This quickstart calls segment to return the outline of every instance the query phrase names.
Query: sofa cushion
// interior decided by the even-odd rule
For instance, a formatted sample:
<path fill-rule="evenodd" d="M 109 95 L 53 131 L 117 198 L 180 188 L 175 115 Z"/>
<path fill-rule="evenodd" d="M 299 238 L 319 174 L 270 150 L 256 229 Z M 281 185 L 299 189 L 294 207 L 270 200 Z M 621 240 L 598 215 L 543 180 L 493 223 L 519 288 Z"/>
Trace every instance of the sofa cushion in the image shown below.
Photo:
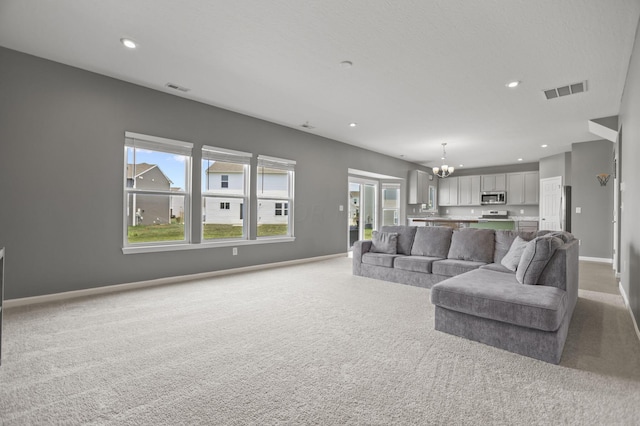
<path fill-rule="evenodd" d="M 558 248 L 563 245 L 563 240 L 557 237 L 550 235 L 545 235 L 534 239 L 527 244 L 521 258 L 516 271 L 516 276 L 518 283 L 525 284 L 535 285 L 550 259 Z"/>
<path fill-rule="evenodd" d="M 394 260 L 398 255 L 387 254 L 379 253 L 375 253 L 367 252 L 362 255 L 362 263 L 372 265 L 385 267 L 392 268 L 393 266 Z"/>
<path fill-rule="evenodd" d="M 433 304 L 454 311 L 525 327 L 548 331 L 555 331 L 560 327 L 568 305 L 566 292 L 555 287 L 543 286 L 523 286 L 518 283 L 513 274 L 509 274 L 483 269 L 479 269 L 460 276 L 452 277 L 433 286 L 431 290 L 431 300 Z"/>
<path fill-rule="evenodd" d="M 493 262 L 500 263 L 510 249 L 513 242 L 518 236 L 524 240 L 529 241 L 536 237 L 536 231 L 527 232 L 508 230 L 495 230 L 495 246 Z"/>
<path fill-rule="evenodd" d="M 397 253 L 399 254 L 410 255 L 412 246 L 416 232 L 417 226 L 383 226 L 381 229 L 382 232 L 389 232 L 398 234 L 397 246 Z"/>
<path fill-rule="evenodd" d="M 509 270 L 515 272 L 517 268 L 523 253 L 529 241 L 527 241 L 518 236 L 517 235 L 512 244 L 510 249 L 507 253 L 502 259 L 500 263 Z"/>
<path fill-rule="evenodd" d="M 432 267 L 432 273 L 434 274 L 452 277 L 453 276 L 461 274 L 476 269 L 485 264 L 486 263 L 480 262 L 463 260 L 451 259 L 445 259 L 443 260 L 438 260 L 433 262 Z"/>
<path fill-rule="evenodd" d="M 397 252 L 397 246 L 398 234 L 391 232 L 386 232 L 372 231 L 372 243 L 370 251 L 373 253 L 396 254 Z"/>
<path fill-rule="evenodd" d="M 416 272 L 431 273 L 432 271 L 432 262 L 443 259 L 439 257 L 417 256 L 413 255 L 411 256 L 402 256 L 395 258 L 394 263 L 394 268 L 397 269 L 412 271 Z"/>
<path fill-rule="evenodd" d="M 417 228 L 413 245 L 411 251 L 411 255 L 418 256 L 423 256 L 445 258 L 447 257 L 450 247 L 453 229 L 449 227 L 435 226 L 427 226 Z"/>
<path fill-rule="evenodd" d="M 495 243 L 495 234 L 493 230 L 487 229 L 464 228 L 453 231 L 451 245 L 448 253 L 447 258 L 454 259 L 480 262 L 487 263 L 492 263 L 493 259 Z"/>

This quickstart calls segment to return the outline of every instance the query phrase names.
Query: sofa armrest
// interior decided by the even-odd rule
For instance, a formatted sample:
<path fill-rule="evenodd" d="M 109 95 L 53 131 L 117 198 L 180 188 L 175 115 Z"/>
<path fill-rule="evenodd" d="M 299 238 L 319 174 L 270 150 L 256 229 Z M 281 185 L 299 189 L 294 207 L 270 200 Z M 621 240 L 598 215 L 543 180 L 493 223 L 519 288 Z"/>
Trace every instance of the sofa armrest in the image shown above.
<path fill-rule="evenodd" d="M 352 249 L 353 263 L 352 261 L 354 275 L 361 275 L 362 255 L 370 251 L 372 243 L 372 240 L 357 240 L 353 245 Z"/>

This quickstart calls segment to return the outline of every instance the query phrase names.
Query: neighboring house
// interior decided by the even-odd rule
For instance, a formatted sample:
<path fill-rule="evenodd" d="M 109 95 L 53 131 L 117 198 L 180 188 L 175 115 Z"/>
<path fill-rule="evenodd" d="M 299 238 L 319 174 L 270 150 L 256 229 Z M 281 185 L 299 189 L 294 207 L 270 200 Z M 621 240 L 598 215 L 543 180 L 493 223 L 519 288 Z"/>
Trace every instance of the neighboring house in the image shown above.
<path fill-rule="evenodd" d="M 265 169 L 258 174 L 257 190 L 258 198 L 258 223 L 279 224 L 284 224 L 288 223 L 289 208 L 288 203 L 274 200 L 263 199 L 263 192 L 266 199 L 270 194 L 286 196 L 287 192 L 288 177 L 286 171 L 274 169 Z M 228 193 L 237 195 L 243 193 L 243 165 L 216 161 L 207 170 L 207 185 L 204 191 L 210 191 L 220 194 Z M 217 196 L 213 199 L 209 199 L 205 206 L 203 219 L 204 223 L 212 223 L 242 225 L 243 221 L 243 204 L 239 203 L 237 198 L 226 198 Z"/>
<path fill-rule="evenodd" d="M 128 217 L 129 215 L 129 224 L 134 226 L 138 225 L 167 224 L 171 223 L 171 197 L 152 195 L 142 195 L 138 194 L 133 196 L 128 200 L 129 206 Z M 133 188 L 155 190 L 153 189 L 169 190 L 171 181 L 156 164 L 140 163 L 135 165 L 127 164 L 127 187 Z"/>
<path fill-rule="evenodd" d="M 244 176 L 243 172 L 244 168 L 243 164 L 238 164 L 216 161 L 206 170 L 207 176 L 205 192 L 210 191 L 218 193 L 226 193 L 239 195 L 243 194 Z M 206 199 L 203 209 L 203 223 L 228 224 L 242 226 L 243 222 L 243 204 L 236 198 L 211 197 Z"/>
<path fill-rule="evenodd" d="M 179 223 L 183 223 L 184 215 L 184 196 L 180 195 L 181 196 L 171 196 L 170 205 L 170 219 L 176 219 Z M 171 187 L 171 192 L 177 192 L 182 190 L 182 188 L 176 187 Z"/>

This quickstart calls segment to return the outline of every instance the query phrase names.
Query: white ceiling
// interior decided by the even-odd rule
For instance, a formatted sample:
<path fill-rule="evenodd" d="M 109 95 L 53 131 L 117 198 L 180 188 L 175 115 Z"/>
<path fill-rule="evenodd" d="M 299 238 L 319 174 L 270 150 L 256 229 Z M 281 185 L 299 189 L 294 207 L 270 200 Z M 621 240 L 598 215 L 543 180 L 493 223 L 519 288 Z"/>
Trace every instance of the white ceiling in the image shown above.
<path fill-rule="evenodd" d="M 530 162 L 571 149 L 571 143 L 600 139 L 588 132 L 588 119 L 617 115 L 640 12 L 639 0 L 353 0 L 182 0 L 0 0 L 0 45 L 6 47 L 245 114 L 421 164 L 439 166 L 443 142 L 447 142 L 447 163 L 468 168 Z M 588 92 L 546 101 L 542 90 L 588 80 Z M 123 48 L 121 37 L 130 37 L 141 45 L 136 51 Z M 164 87 L 169 82 L 191 89 L 186 95 Z M 507 89 L 504 85 L 511 80 L 523 81 L 517 89 Z M 353 67 L 346 69 L 340 66 L 341 61 L 352 61 Z M 308 130 L 301 127 L 306 121 L 315 128 Z"/>

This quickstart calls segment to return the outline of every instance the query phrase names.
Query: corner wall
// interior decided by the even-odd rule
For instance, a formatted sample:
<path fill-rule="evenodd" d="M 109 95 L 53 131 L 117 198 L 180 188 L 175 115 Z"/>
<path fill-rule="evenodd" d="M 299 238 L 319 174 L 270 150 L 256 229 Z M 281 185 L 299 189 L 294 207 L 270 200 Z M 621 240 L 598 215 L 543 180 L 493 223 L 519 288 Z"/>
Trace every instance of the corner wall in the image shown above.
<path fill-rule="evenodd" d="M 577 143 L 572 144 L 571 163 L 572 198 L 571 206 L 572 233 L 581 240 L 580 256 L 594 258 L 610 260 L 613 258 L 613 208 L 614 204 L 613 159 L 614 144 L 608 140 Z M 596 177 L 598 173 L 607 173 L 612 176 L 606 186 L 601 186 Z M 576 213 L 576 208 L 581 208 L 581 213 Z"/>
<path fill-rule="evenodd" d="M 0 221 L 0 247 L 6 246 L 6 299 L 13 299 L 141 281 L 342 253 L 347 252 L 347 211 L 340 212 L 338 206 L 348 203 L 348 167 L 406 179 L 409 171 L 418 165 L 303 132 L 7 49 L 0 48 Z M 295 242 L 239 246 L 239 256 L 232 256 L 231 247 L 126 255 L 122 254 L 124 132 L 128 131 L 192 142 L 196 153 L 203 144 L 296 160 L 295 195 Z M 194 217 L 198 217 L 199 199 L 193 199 Z"/>
<path fill-rule="evenodd" d="M 621 286 L 626 295 L 631 310 L 636 321 L 636 325 L 640 325 L 640 222 L 637 217 L 640 210 L 640 168 L 636 165 L 640 164 L 640 34 L 637 30 L 620 109 L 619 122 L 623 135 L 620 161 L 621 165 L 621 201 L 622 209 L 620 218 L 621 234 Z"/>

